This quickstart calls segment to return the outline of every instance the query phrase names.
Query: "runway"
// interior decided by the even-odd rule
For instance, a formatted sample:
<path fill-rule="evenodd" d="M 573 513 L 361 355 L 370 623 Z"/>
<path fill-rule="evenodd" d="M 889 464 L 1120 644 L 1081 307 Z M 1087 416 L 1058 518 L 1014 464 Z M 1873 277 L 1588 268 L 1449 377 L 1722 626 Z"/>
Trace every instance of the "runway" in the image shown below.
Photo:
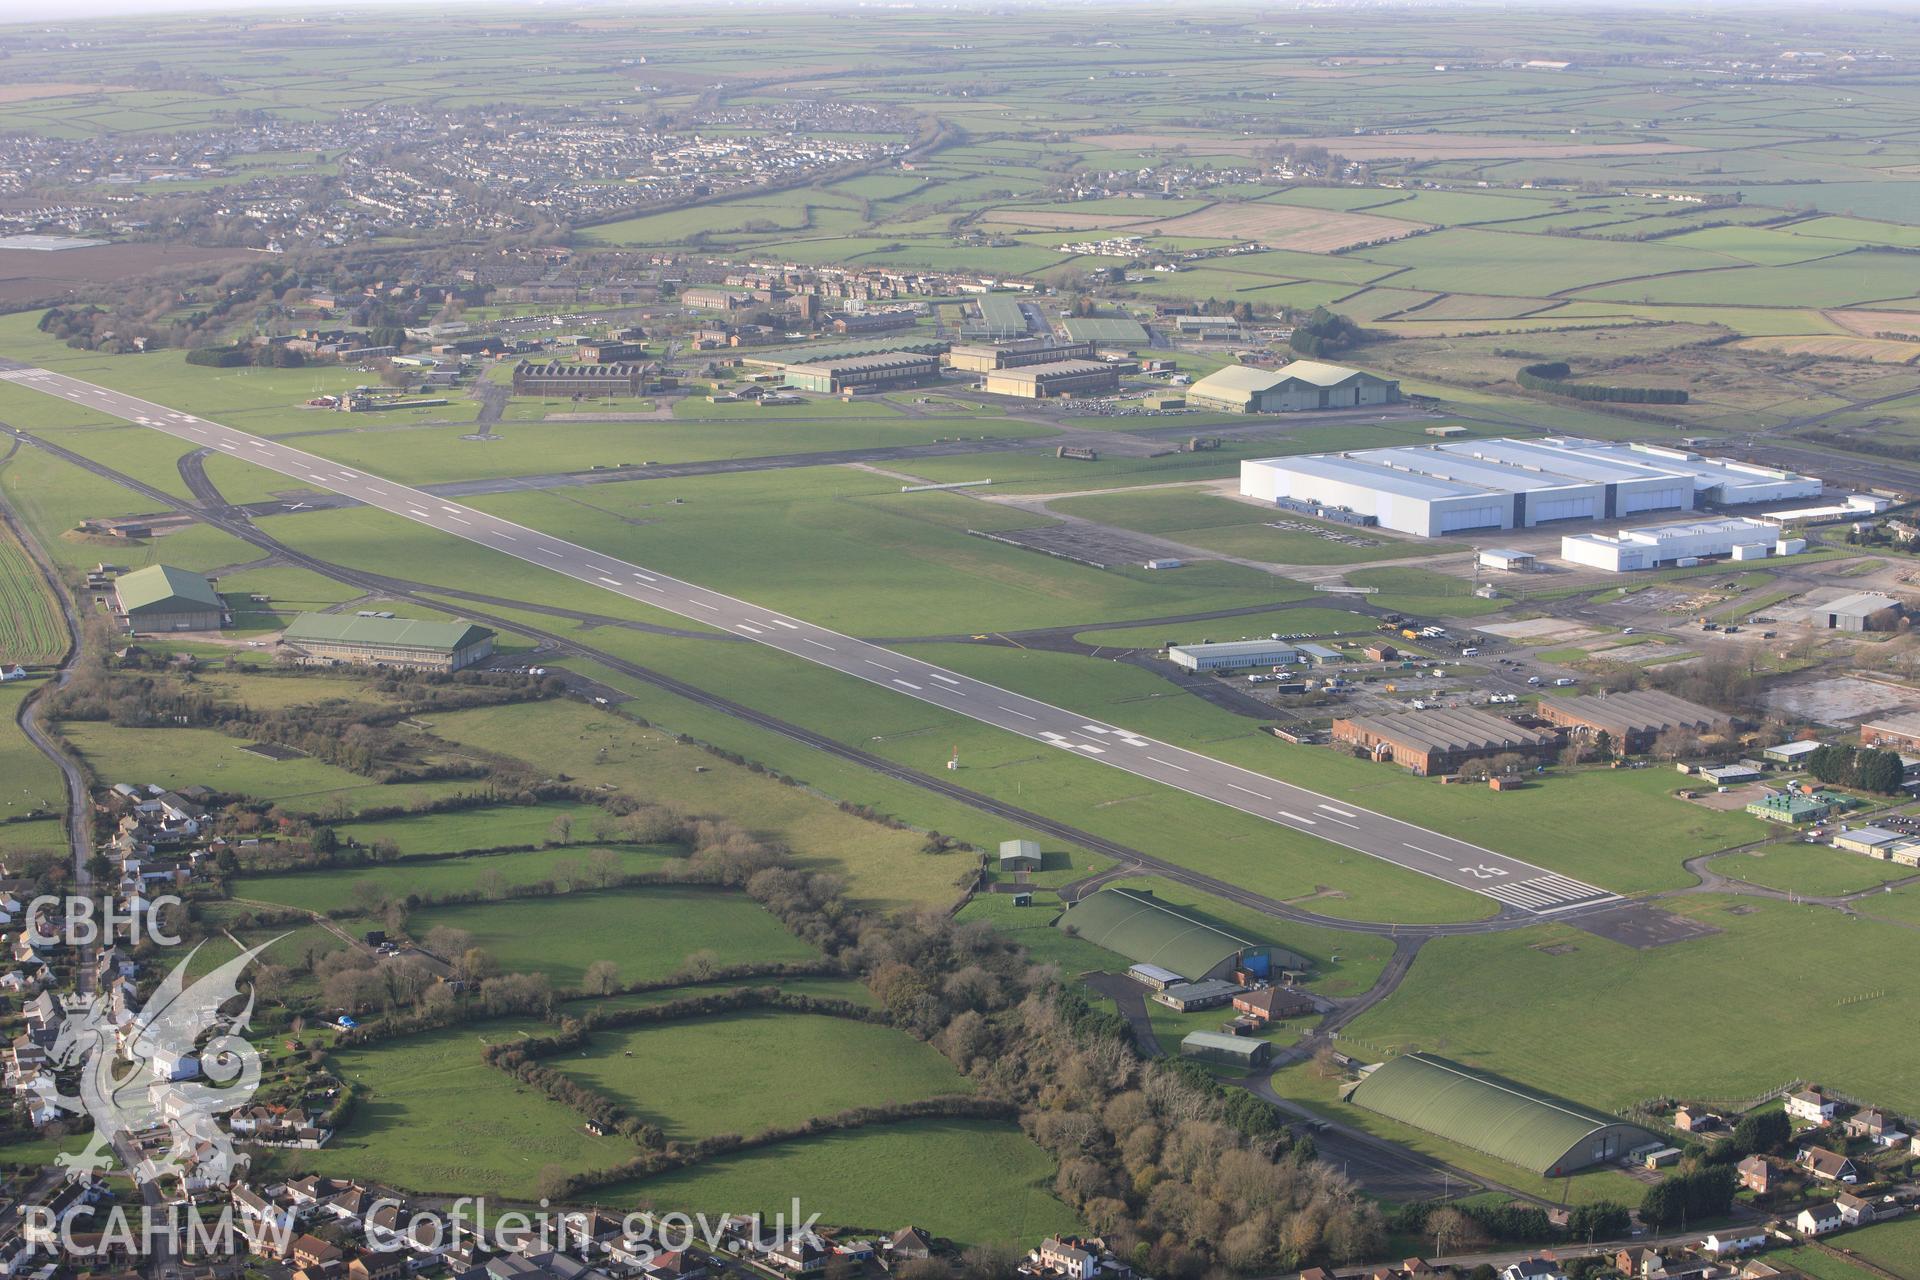
<path fill-rule="evenodd" d="M 1506 908 L 1547 917 L 1621 900 L 1618 895 L 1499 853 L 1082 715 L 717 592 L 300 450 L 132 396 L 44 370 L 5 362 L 1 379 L 212 449 L 608 591 L 737 635 L 894 692 L 1108 766 L 1489 897 Z"/>

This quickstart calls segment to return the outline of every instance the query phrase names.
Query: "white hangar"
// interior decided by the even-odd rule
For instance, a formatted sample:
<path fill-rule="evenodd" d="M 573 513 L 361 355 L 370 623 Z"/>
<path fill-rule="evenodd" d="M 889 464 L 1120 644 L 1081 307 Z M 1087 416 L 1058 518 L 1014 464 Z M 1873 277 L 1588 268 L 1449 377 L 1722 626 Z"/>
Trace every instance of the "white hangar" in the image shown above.
<path fill-rule="evenodd" d="M 1706 457 L 1685 450 L 1564 437 L 1530 439 L 1464 439 L 1428 446 L 1410 446 L 1243 461 L 1240 493 L 1285 507 L 1434 538 L 1465 532 L 1526 528 L 1563 521 L 1611 519 L 1656 512 L 1687 512 L 1706 504 L 1733 506 L 1819 495 L 1820 481 L 1789 472 Z"/>

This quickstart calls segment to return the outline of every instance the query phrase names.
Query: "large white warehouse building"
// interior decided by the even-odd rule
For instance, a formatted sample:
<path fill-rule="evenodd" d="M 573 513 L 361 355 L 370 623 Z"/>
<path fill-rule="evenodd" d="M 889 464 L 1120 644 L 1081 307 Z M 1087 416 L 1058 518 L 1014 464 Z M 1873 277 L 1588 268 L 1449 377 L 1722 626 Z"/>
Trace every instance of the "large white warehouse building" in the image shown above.
<path fill-rule="evenodd" d="M 1726 517 L 1620 530 L 1616 535 L 1584 534 L 1563 536 L 1561 554 L 1564 560 L 1616 572 L 1695 564 L 1704 558 L 1729 557 L 1740 561 L 1796 554 L 1806 549 L 1804 539 L 1782 539 L 1780 528 L 1764 521 L 1740 517 Z"/>
<path fill-rule="evenodd" d="M 1821 482 L 1789 472 L 1706 457 L 1684 450 L 1565 437 L 1532 439 L 1470 439 L 1436 444 L 1244 461 L 1240 493 L 1296 510 L 1315 511 L 1426 537 L 1530 527 L 1560 521 L 1610 519 L 1664 511 L 1690 512 L 1702 504 L 1740 505 L 1816 496 Z"/>

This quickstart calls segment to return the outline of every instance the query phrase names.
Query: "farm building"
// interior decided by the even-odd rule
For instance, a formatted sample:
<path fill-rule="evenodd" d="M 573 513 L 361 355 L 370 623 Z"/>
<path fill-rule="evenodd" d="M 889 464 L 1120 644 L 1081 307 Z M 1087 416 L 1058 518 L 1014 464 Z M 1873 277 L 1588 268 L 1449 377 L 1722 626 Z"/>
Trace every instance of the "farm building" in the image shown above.
<path fill-rule="evenodd" d="M 399 618 L 367 618 L 302 612 L 284 631 L 280 642 L 299 655 L 318 661 L 456 671 L 492 655 L 495 632 L 466 622 L 436 622 Z"/>
<path fill-rule="evenodd" d="M 1609 1161 L 1651 1140 L 1652 1134 L 1604 1113 L 1428 1053 L 1409 1053 L 1380 1064 L 1345 1092 L 1345 1101 L 1545 1176 L 1565 1176 L 1592 1165 Z"/>
<path fill-rule="evenodd" d="M 1813 607 L 1808 614 L 1815 628 L 1859 632 L 1895 629 L 1904 615 L 1904 604 L 1895 598 L 1873 591 L 1848 594 Z"/>
<path fill-rule="evenodd" d="M 1906 713 L 1860 724 L 1860 739 L 1863 746 L 1909 751 L 1920 750 L 1920 713 Z"/>
<path fill-rule="evenodd" d="M 1001 343 L 955 345 L 947 353 L 947 364 L 955 370 L 984 373 L 1011 368 L 1073 360 L 1092 360 L 1096 353 L 1092 341 L 1080 342 L 1062 341 L 1051 338 L 1034 338 Z"/>
<path fill-rule="evenodd" d="M 1350 368 L 1313 361 L 1295 361 L 1276 371 L 1232 364 L 1200 379 L 1188 388 L 1187 396 L 1190 407 L 1223 412 L 1244 413 L 1282 412 L 1398 403 L 1400 397 L 1399 382 Z"/>
<path fill-rule="evenodd" d="M 1041 848 L 1037 842 L 1024 839 L 1015 839 L 1001 842 L 998 853 L 998 865 L 1002 872 L 1039 870 L 1043 861 Z"/>
<path fill-rule="evenodd" d="M 1562 536 L 1561 555 L 1562 559 L 1615 573 L 1672 566 L 1690 566 L 1704 559 L 1727 557 L 1739 561 L 1797 554 L 1805 548 L 1804 540 L 1781 538 L 1778 529 L 1767 522 L 1739 517 L 1728 517 L 1619 530 L 1616 535 L 1586 534 Z"/>
<path fill-rule="evenodd" d="M 1298 661 L 1300 653 L 1293 644 L 1271 640 L 1240 641 L 1168 646 L 1168 659 L 1177 666 L 1198 672 L 1286 665 Z"/>
<path fill-rule="evenodd" d="M 1095 360 L 1078 359 L 1026 365 L 989 372 L 984 376 L 983 389 L 987 393 L 1035 399 L 1051 398 L 1066 395 L 1106 394 L 1117 390 L 1119 383 L 1119 366 Z"/>
<path fill-rule="evenodd" d="M 1294 510 L 1318 510 L 1428 538 L 1472 531 L 1528 528 L 1559 521 L 1615 518 L 1656 511 L 1690 511 L 1702 503 L 1729 505 L 1819 491 L 1821 482 L 1790 473 L 1649 445 L 1612 443 L 1569 437 L 1532 439 L 1470 439 L 1433 444 L 1243 461 L 1240 493 Z"/>
<path fill-rule="evenodd" d="M 867 355 L 838 357 L 806 363 L 791 363 L 783 366 L 786 382 L 799 389 L 819 393 L 838 393 L 859 388 L 879 388 L 911 386 L 939 377 L 939 359 L 937 355 L 910 351 L 891 351 Z"/>
<path fill-rule="evenodd" d="M 1632 753 L 1646 751 L 1663 732 L 1678 729 L 1703 733 L 1724 731 L 1732 727 L 1732 718 L 1724 713 L 1653 689 L 1558 699 L 1542 699 L 1535 711 L 1545 720 L 1568 729 L 1573 736 L 1592 738 L 1605 731 L 1617 751 Z"/>
<path fill-rule="evenodd" d="M 166 565 L 153 565 L 121 575 L 115 582 L 116 611 L 129 631 L 146 633 L 220 629 L 226 619 L 225 604 L 204 575 Z"/>
<path fill-rule="evenodd" d="M 1213 1032 L 1197 1031 L 1188 1034 L 1181 1041 L 1181 1056 L 1232 1067 L 1256 1067 L 1266 1064 L 1271 1058 L 1272 1046 L 1268 1041 Z"/>
<path fill-rule="evenodd" d="M 1544 756 L 1555 745 L 1552 736 L 1468 707 L 1335 719 L 1332 726 L 1332 741 L 1363 749 L 1376 761 L 1393 761 L 1424 777 L 1454 772 L 1467 762 L 1515 752 L 1531 758 Z"/>
<path fill-rule="evenodd" d="M 1231 934 L 1178 907 L 1158 899 L 1150 890 L 1104 888 L 1076 903 L 1054 922 L 1055 926 L 1137 963 L 1157 965 L 1192 981 L 1229 976 L 1238 969 L 1262 977 L 1274 968 L 1297 969 L 1306 966 L 1306 960 L 1286 951 Z"/>
<path fill-rule="evenodd" d="M 643 394 L 645 387 L 645 366 L 635 362 L 575 364 L 552 361 L 541 363 L 522 361 L 515 365 L 512 376 L 512 389 L 514 395 L 604 396 L 637 397 Z"/>

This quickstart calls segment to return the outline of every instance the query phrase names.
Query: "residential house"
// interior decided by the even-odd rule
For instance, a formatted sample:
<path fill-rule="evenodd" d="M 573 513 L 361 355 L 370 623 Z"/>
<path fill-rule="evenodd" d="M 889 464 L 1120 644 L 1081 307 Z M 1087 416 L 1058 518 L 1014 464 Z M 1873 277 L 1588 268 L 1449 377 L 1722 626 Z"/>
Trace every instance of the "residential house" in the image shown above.
<path fill-rule="evenodd" d="M 24 1017 L 26 1034 L 32 1041 L 44 1047 L 50 1047 L 57 1038 L 64 1019 L 64 1007 L 50 992 L 44 990 L 24 1004 L 22 1010 Z"/>
<path fill-rule="evenodd" d="M 1840 1229 L 1843 1224 L 1842 1212 L 1834 1202 L 1821 1202 L 1803 1209 L 1794 1220 L 1794 1227 L 1802 1235 L 1815 1237 L 1827 1234 Z"/>
<path fill-rule="evenodd" d="M 647 1280 L 704 1280 L 709 1274 L 709 1266 L 703 1258 L 685 1249 L 658 1252 L 640 1268 Z"/>
<path fill-rule="evenodd" d="M 1844 1155 L 1822 1147 L 1811 1146 L 1800 1149 L 1797 1163 L 1821 1180 L 1852 1184 L 1858 1181 L 1859 1171 L 1853 1161 Z"/>
<path fill-rule="evenodd" d="M 887 1261 L 889 1265 L 901 1262 L 930 1259 L 933 1249 L 933 1239 L 929 1232 L 909 1224 L 897 1231 L 886 1244 Z"/>
<path fill-rule="evenodd" d="M 1564 1273 L 1559 1266 L 1557 1260 L 1550 1255 L 1538 1255 L 1508 1264 L 1499 1270 L 1499 1280 L 1566 1280 Z"/>
<path fill-rule="evenodd" d="M 1807 1089 L 1791 1095 L 1786 1102 L 1786 1111 L 1791 1118 L 1811 1124 L 1824 1124 L 1832 1120 L 1837 1110 L 1838 1104 L 1815 1089 Z"/>
<path fill-rule="evenodd" d="M 1742 1159 L 1737 1167 L 1740 1185 L 1758 1195 L 1769 1195 L 1776 1174 L 1771 1162 L 1763 1155 L 1755 1154 Z"/>
<path fill-rule="evenodd" d="M 1715 1257 L 1720 1257 L 1727 1254 L 1748 1252 L 1765 1246 L 1768 1239 L 1766 1232 L 1753 1227 L 1738 1227 L 1709 1234 L 1699 1247 L 1704 1252 Z"/>
<path fill-rule="evenodd" d="M 1722 1127 L 1724 1121 L 1721 1116 L 1706 1110 L 1685 1106 L 1676 1109 L 1673 1120 L 1674 1127 L 1684 1132 L 1697 1133 L 1710 1132 Z"/>
<path fill-rule="evenodd" d="M 1666 1260 L 1658 1250 L 1637 1246 L 1620 1249 L 1613 1258 L 1614 1267 L 1623 1276 L 1653 1280 L 1658 1277 L 1664 1277 L 1666 1270 Z"/>
<path fill-rule="evenodd" d="M 1876 1220 L 1876 1206 L 1869 1200 L 1844 1191 L 1835 1197 L 1834 1204 L 1839 1209 L 1843 1223 L 1849 1227 L 1869 1225 Z"/>
<path fill-rule="evenodd" d="M 348 1280 L 401 1280 L 407 1273 L 407 1254 L 400 1250 L 374 1250 L 359 1252 L 346 1266 L 345 1274 Z"/>
<path fill-rule="evenodd" d="M 309 1233 L 297 1237 L 292 1243 L 291 1256 L 296 1267 L 303 1268 L 319 1267 L 331 1263 L 344 1263 L 344 1251 L 337 1245 Z"/>
<path fill-rule="evenodd" d="M 1030 1259 L 1042 1273 L 1061 1276 L 1068 1280 L 1093 1280 L 1100 1272 L 1100 1263 L 1098 1253 L 1087 1247 L 1087 1243 L 1075 1237 L 1048 1237 L 1034 1252 Z"/>
<path fill-rule="evenodd" d="M 817 1274 L 825 1270 L 832 1254 L 812 1232 L 801 1232 L 791 1236 L 768 1250 L 766 1257 L 772 1265 L 792 1275 L 800 1276 Z"/>
<path fill-rule="evenodd" d="M 1844 1132 L 1850 1137 L 1866 1138 L 1879 1148 L 1890 1149 L 1906 1145 L 1909 1135 L 1899 1128 L 1897 1121 L 1879 1110 L 1870 1108 L 1859 1111 L 1847 1118 L 1843 1125 Z"/>

